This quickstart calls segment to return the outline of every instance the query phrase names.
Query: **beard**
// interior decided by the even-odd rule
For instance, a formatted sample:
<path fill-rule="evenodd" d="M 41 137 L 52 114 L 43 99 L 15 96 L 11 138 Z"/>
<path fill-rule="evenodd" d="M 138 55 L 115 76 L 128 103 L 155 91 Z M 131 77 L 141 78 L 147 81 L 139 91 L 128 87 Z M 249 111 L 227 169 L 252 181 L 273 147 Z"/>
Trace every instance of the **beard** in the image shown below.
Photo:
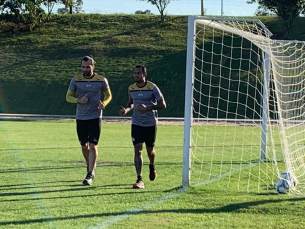
<path fill-rule="evenodd" d="M 134 79 L 136 83 L 140 83 L 144 82 L 144 79 L 142 78 L 137 78 L 139 79 Z"/>
<path fill-rule="evenodd" d="M 87 72 L 83 72 L 83 76 L 92 76 L 93 73 L 90 71 L 85 71 Z"/>

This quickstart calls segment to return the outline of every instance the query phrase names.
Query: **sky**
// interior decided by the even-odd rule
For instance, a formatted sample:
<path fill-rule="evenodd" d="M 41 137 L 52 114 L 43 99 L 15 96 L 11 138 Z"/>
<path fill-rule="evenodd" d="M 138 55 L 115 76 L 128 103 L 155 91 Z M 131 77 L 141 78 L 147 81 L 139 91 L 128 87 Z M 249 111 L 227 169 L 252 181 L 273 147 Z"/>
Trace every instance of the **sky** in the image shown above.
<path fill-rule="evenodd" d="M 83 10 L 87 13 L 110 14 L 118 14 L 122 13 L 127 14 L 134 14 L 138 10 L 144 11 L 149 10 L 154 14 L 159 15 L 159 12 L 156 6 L 151 4 L 146 1 L 134 0 L 83 0 Z M 246 4 L 247 0 L 203 0 L 204 8 L 206 12 L 206 15 L 210 15 L 221 16 L 221 9 L 223 9 L 223 16 L 253 16 L 257 8 L 257 4 Z M 164 11 L 168 15 L 201 15 L 201 0 L 172 0 Z M 62 8 L 62 5 L 56 5 L 52 12 L 56 13 L 58 8 Z"/>

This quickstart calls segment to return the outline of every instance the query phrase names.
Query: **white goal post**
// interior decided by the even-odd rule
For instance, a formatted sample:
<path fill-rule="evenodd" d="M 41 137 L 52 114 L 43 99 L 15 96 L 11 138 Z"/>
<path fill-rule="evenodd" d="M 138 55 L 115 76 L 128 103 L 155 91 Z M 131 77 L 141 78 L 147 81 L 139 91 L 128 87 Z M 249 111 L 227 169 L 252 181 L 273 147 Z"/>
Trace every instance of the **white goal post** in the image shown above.
<path fill-rule="evenodd" d="M 281 172 L 287 171 L 293 174 L 298 180 L 297 191 L 302 193 L 305 183 L 305 166 L 304 162 L 305 152 L 305 42 L 275 40 L 271 39 L 272 34 L 259 19 L 225 18 L 189 16 L 188 22 L 185 98 L 183 165 L 182 187 L 187 187 L 212 183 L 218 186 L 227 187 L 233 187 L 250 191 L 261 191 L 274 190 L 274 185 L 278 179 Z"/>

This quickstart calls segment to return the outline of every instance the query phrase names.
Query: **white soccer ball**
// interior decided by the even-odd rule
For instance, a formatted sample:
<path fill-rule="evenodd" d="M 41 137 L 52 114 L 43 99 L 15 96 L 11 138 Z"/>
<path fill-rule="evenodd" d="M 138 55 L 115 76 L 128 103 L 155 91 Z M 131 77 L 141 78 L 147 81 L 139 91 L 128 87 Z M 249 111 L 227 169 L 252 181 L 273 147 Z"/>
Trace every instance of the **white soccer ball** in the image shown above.
<path fill-rule="evenodd" d="M 295 188 L 296 184 L 297 184 L 297 180 L 296 179 L 291 173 L 287 172 L 282 172 L 280 175 L 280 179 L 276 182 L 275 187 L 276 189 L 279 194 L 286 194 L 291 191 L 291 189 Z"/>
<path fill-rule="evenodd" d="M 292 188 L 290 182 L 287 180 L 281 178 L 276 182 L 275 186 L 276 188 L 276 191 L 280 194 L 287 194 L 290 190 Z"/>

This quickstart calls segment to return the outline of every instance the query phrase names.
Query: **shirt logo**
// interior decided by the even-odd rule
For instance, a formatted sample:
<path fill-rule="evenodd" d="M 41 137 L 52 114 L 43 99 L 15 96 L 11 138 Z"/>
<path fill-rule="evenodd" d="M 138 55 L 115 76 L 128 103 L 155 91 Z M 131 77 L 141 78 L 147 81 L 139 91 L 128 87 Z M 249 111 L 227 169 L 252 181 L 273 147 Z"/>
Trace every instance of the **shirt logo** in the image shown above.
<path fill-rule="evenodd" d="M 138 96 L 141 97 L 144 95 L 140 92 L 139 94 L 138 92 Z"/>
<path fill-rule="evenodd" d="M 91 84 L 86 84 L 86 87 L 91 87 Z"/>

